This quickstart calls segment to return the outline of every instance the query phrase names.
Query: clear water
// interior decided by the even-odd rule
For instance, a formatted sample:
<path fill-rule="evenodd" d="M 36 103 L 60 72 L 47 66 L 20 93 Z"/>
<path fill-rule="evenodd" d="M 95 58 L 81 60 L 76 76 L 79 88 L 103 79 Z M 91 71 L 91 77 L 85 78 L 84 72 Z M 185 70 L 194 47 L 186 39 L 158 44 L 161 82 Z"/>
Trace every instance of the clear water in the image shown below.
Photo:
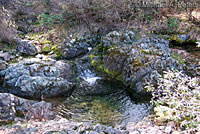
<path fill-rule="evenodd" d="M 89 70 L 85 70 L 80 76 L 83 80 L 71 96 L 67 98 L 60 100 L 56 108 L 58 112 L 61 116 L 70 120 L 75 121 L 95 123 L 99 123 L 105 125 L 109 125 L 113 126 L 122 124 L 126 125 L 127 122 L 137 122 L 143 119 L 147 114 L 148 116 L 151 106 L 149 102 L 149 98 L 145 96 L 131 96 L 126 92 L 126 88 L 122 84 L 122 83 L 105 80 L 101 79 L 101 77 L 98 77 Z"/>

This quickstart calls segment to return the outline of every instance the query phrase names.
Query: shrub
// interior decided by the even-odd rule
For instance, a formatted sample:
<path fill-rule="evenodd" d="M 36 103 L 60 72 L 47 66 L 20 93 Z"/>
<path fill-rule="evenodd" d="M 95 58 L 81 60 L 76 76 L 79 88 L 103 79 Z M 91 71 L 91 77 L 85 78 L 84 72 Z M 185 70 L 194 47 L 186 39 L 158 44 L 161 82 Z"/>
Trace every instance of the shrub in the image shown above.
<path fill-rule="evenodd" d="M 165 73 L 163 77 L 158 79 L 157 86 L 148 85 L 146 88 L 150 91 L 151 91 L 153 96 L 152 98 L 152 102 L 158 109 L 161 105 L 162 107 L 160 108 L 166 107 L 171 110 L 173 111 L 172 116 L 168 119 L 177 122 L 175 123 L 180 125 L 178 126 L 183 129 L 190 128 L 200 128 L 200 87 L 199 80 L 196 78 L 192 78 L 178 71 L 169 71 L 167 72 L 163 72 Z"/>
<path fill-rule="evenodd" d="M 61 24 L 64 20 L 63 16 L 61 15 L 63 14 L 42 14 L 38 16 L 39 24 L 43 26 L 46 25 L 50 26 L 54 24 Z"/>
<path fill-rule="evenodd" d="M 176 18 L 172 18 L 168 20 L 168 26 L 170 30 L 177 29 L 178 25 L 178 20 Z"/>

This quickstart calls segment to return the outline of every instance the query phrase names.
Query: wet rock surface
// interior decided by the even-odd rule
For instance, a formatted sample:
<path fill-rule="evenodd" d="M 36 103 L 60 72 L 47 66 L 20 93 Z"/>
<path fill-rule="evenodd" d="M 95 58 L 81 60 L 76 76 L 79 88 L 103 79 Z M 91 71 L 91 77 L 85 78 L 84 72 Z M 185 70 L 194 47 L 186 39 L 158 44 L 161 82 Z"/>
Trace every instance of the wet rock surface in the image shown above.
<path fill-rule="evenodd" d="M 27 61 L 18 63 L 12 66 L 11 66 L 5 70 L 1 71 L 1 77 L 4 81 L 4 87 L 6 92 L 9 92 L 22 97 L 28 97 L 36 99 L 46 98 L 53 97 L 70 93 L 72 90 L 73 85 L 67 80 L 74 76 L 72 67 L 70 64 L 59 61 L 47 61 L 45 62 L 40 59 L 35 58 L 36 61 Z"/>

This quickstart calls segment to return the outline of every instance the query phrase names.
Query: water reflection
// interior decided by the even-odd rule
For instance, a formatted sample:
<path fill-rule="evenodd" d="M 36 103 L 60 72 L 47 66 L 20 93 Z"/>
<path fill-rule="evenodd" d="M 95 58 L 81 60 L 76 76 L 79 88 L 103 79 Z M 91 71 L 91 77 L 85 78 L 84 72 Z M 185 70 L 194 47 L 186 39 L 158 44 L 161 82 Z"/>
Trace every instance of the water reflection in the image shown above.
<path fill-rule="evenodd" d="M 137 96 L 133 98 L 135 96 L 130 97 L 125 88 L 121 83 L 109 81 L 105 81 L 101 79 L 100 79 L 91 87 L 93 88 L 92 92 L 95 92 L 95 90 L 103 90 L 99 88 L 103 88 L 104 90 L 102 94 L 98 91 L 98 94 L 90 94 L 88 95 L 84 94 L 84 95 L 77 89 L 73 95 L 69 97 L 63 102 L 57 106 L 57 109 L 61 116 L 69 119 L 75 121 L 87 122 L 104 124 L 105 125 L 110 125 L 114 126 L 115 125 L 122 124 L 126 125 L 126 123 L 130 121 L 133 122 L 137 122 L 143 119 L 144 116 L 149 114 L 150 108 L 151 110 L 151 105 L 149 104 L 149 100 L 146 96 Z M 106 95 L 105 91 L 109 91 Z M 79 89 L 83 90 L 83 87 Z M 146 98 L 142 100 L 142 97 Z M 138 98 L 136 97 L 140 97 L 140 99 Z M 133 100 L 138 100 L 136 101 Z"/>

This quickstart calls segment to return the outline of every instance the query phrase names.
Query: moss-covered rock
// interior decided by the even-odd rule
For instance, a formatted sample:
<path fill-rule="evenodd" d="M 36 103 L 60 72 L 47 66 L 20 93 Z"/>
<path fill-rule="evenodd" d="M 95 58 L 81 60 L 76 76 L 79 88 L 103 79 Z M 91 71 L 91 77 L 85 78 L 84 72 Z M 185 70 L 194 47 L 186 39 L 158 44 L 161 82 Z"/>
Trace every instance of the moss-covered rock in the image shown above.
<path fill-rule="evenodd" d="M 172 42 L 174 42 L 180 45 L 185 41 L 183 40 L 177 35 L 171 35 L 173 36 L 169 37 L 169 40 Z"/>
<path fill-rule="evenodd" d="M 160 77 L 164 70 L 181 68 L 181 66 L 179 62 L 180 58 L 176 59 L 173 58 L 170 53 L 169 48 L 169 42 L 163 39 L 150 37 L 152 38 L 144 38 L 134 43 L 129 44 L 122 41 L 118 40 L 123 45 L 119 46 L 114 43 L 114 46 L 112 42 L 111 41 L 112 47 L 111 45 L 103 55 L 102 54 L 101 62 L 97 62 L 93 56 L 91 56 L 91 64 L 96 67 L 99 71 L 103 72 L 109 76 L 116 79 L 120 80 L 128 86 L 132 88 L 134 92 L 146 92 L 144 88 L 144 87 L 148 82 L 153 83 L 155 84 L 158 77 Z M 119 35 L 116 32 L 115 35 Z"/>
<path fill-rule="evenodd" d="M 169 37 L 169 41 L 170 41 L 172 45 L 176 45 L 184 47 L 185 46 L 192 44 L 196 44 L 197 40 L 198 39 L 193 38 L 195 39 L 189 38 L 191 37 L 186 34 L 176 34 L 174 35 L 173 35 Z"/>
<path fill-rule="evenodd" d="M 51 50 L 50 46 L 47 44 L 43 46 L 42 52 L 46 52 L 44 53 L 49 52 L 51 51 Z"/>

